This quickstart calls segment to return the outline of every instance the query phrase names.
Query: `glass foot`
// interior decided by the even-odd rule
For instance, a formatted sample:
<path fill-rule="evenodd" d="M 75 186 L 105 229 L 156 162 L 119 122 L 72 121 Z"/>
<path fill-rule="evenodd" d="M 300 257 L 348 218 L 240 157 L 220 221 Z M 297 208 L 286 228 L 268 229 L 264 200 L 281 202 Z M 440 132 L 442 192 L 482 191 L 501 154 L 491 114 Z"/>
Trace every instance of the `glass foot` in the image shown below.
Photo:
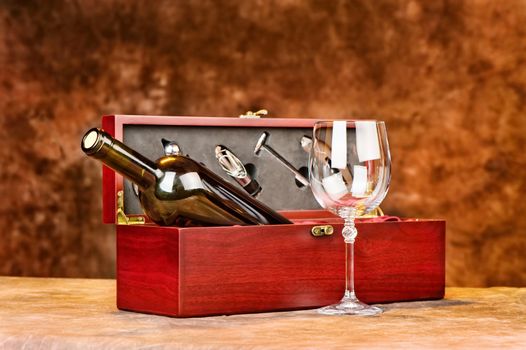
<path fill-rule="evenodd" d="M 324 315 L 354 315 L 371 316 L 379 314 L 384 311 L 380 308 L 375 306 L 371 306 L 363 303 L 356 299 L 347 299 L 343 298 L 339 303 L 331 305 L 318 309 L 317 312 Z"/>

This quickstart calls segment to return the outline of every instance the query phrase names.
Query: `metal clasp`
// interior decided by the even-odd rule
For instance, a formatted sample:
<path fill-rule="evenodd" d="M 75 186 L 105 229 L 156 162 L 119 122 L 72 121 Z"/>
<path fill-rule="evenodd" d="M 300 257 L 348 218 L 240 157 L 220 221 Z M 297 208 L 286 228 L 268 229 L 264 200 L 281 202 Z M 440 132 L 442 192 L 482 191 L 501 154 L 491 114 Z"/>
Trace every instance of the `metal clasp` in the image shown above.
<path fill-rule="evenodd" d="M 332 225 L 319 225 L 321 226 L 316 226 L 312 227 L 311 232 L 312 235 L 316 237 L 327 236 L 333 235 L 334 229 Z"/>
<path fill-rule="evenodd" d="M 145 224 L 145 220 L 144 217 L 140 216 L 136 216 L 130 217 L 126 215 L 124 211 L 123 192 L 122 190 L 121 190 L 117 192 L 117 205 L 116 220 L 118 225 L 134 225 Z"/>
<path fill-rule="evenodd" d="M 260 118 L 263 116 L 268 115 L 268 111 L 266 109 L 262 109 L 255 112 L 249 111 L 248 111 L 244 114 L 242 114 L 238 117 L 241 118 Z"/>

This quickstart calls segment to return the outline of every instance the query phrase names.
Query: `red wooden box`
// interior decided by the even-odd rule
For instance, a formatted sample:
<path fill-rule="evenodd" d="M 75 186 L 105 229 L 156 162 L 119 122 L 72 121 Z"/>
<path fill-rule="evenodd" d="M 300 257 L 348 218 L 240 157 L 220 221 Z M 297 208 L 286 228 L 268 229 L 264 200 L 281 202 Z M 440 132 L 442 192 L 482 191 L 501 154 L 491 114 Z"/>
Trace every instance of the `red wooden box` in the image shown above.
<path fill-rule="evenodd" d="M 163 227 L 148 223 L 141 225 L 116 225 L 117 237 L 117 305 L 119 309 L 181 317 L 313 308 L 334 303 L 341 298 L 344 287 L 345 252 L 343 239 L 340 234 L 343 224 L 342 220 L 323 210 L 312 210 L 312 204 L 309 210 L 282 211 L 295 223 L 290 225 L 217 227 L 195 228 Z M 355 246 L 355 280 L 357 296 L 364 302 L 375 303 L 416 300 L 439 299 L 443 297 L 445 284 L 445 224 L 444 220 L 406 219 L 400 222 L 357 222 L 359 234 Z M 248 119 L 228 118 L 127 116 L 118 115 L 103 117 L 103 129 L 151 158 L 153 138 L 167 131 L 195 140 L 191 148 L 181 147 L 193 157 L 201 134 L 214 133 L 221 129 L 238 134 L 241 139 L 253 129 L 280 132 L 305 132 L 313 126 L 313 120 L 297 119 Z M 103 220 L 108 223 L 116 223 L 117 193 L 127 187 L 123 178 L 104 166 L 103 175 Z M 333 225 L 335 235 L 316 237 L 310 233 L 314 225 Z M 308 196 L 297 188 L 285 186 L 285 196 Z M 150 138 L 141 150 L 142 136 L 127 140 L 127 133 L 141 136 L 141 129 Z M 279 185 L 289 180 L 280 177 Z M 272 192 L 272 186 L 268 185 L 268 193 Z M 124 195 L 131 197 L 129 189 Z"/>

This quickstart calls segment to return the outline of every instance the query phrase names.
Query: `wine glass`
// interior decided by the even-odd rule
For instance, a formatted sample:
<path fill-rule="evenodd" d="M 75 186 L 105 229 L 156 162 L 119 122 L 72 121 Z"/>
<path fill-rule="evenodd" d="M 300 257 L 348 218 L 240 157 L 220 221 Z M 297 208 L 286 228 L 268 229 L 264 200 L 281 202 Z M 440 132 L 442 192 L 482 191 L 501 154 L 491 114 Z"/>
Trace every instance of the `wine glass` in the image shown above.
<path fill-rule="evenodd" d="M 321 314 L 336 315 L 375 315 L 383 312 L 380 308 L 362 303 L 356 298 L 354 287 L 354 243 L 357 236 L 357 230 L 354 223 L 356 217 L 370 212 L 380 205 L 387 193 L 390 181 L 391 162 L 386 129 L 384 122 L 371 120 L 358 120 L 354 121 L 337 120 L 333 121 L 316 121 L 313 130 L 313 140 L 309 160 L 309 173 L 311 188 L 316 199 L 322 207 L 331 211 L 344 219 L 344 227 L 342 231 L 346 249 L 346 286 L 344 295 L 339 303 L 322 308 L 318 310 Z"/>

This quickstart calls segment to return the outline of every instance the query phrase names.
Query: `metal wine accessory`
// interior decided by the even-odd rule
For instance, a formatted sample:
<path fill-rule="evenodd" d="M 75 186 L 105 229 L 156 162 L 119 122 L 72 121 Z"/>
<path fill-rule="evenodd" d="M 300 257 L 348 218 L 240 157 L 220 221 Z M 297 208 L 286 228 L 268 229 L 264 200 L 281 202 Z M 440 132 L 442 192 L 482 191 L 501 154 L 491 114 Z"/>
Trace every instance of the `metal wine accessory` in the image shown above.
<path fill-rule="evenodd" d="M 254 152 L 255 155 L 259 155 L 260 151 L 263 149 L 265 150 L 281 163 L 295 175 L 296 180 L 305 186 L 310 186 L 309 181 L 291 164 L 283 157 L 271 147 L 266 144 L 266 142 L 269 136 L 269 132 L 264 132 L 260 137 L 255 147 Z"/>
<path fill-rule="evenodd" d="M 165 155 L 182 155 L 182 153 L 181 149 L 178 144 L 172 141 L 162 138 L 162 140 L 161 141 L 164 149 Z"/>
<path fill-rule="evenodd" d="M 222 145 L 217 145 L 215 148 L 215 155 L 221 167 L 224 171 L 244 188 L 251 196 L 255 196 L 260 193 L 262 189 L 258 182 L 250 176 L 250 175 L 243 164 L 237 156 L 226 147 Z"/>
<path fill-rule="evenodd" d="M 310 153 L 312 146 L 312 138 L 311 138 L 307 136 L 303 136 L 300 141 L 300 144 L 302 148 L 306 153 Z"/>

